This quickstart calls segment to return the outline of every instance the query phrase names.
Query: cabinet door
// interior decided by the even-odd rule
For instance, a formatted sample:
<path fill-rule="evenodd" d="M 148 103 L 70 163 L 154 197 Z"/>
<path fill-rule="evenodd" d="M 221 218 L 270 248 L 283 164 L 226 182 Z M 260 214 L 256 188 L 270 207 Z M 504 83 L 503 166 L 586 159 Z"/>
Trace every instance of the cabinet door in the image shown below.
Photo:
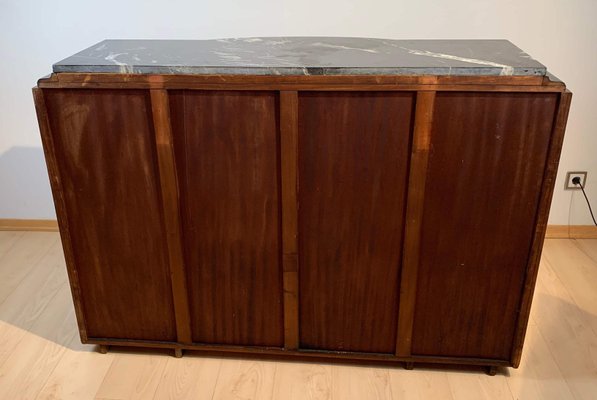
<path fill-rule="evenodd" d="M 299 292 L 300 347 L 310 349 L 389 353 L 395 351 L 400 266 L 408 159 L 414 97 L 412 93 L 350 92 L 304 92 L 299 95 Z"/>
<path fill-rule="evenodd" d="M 412 345 L 412 354 L 423 355 L 487 358 L 509 360 L 531 244 L 543 176 L 557 101 L 557 94 L 529 93 L 454 93 L 442 92 L 436 97 L 423 213 L 420 254 Z"/>
<path fill-rule="evenodd" d="M 49 89 L 44 91 L 54 150 L 62 186 L 66 215 L 58 215 L 62 222 L 68 224 L 76 272 L 79 283 L 87 336 L 91 338 L 140 339 L 166 341 L 176 341 L 171 283 L 163 224 L 154 136 L 149 95 L 146 91 L 128 90 L 83 90 Z"/>
<path fill-rule="evenodd" d="M 174 91 L 171 95 L 171 111 L 176 163 L 179 180 L 185 262 L 189 294 L 193 342 L 202 343 L 268 346 L 283 346 L 281 253 L 280 244 L 280 201 L 278 133 L 278 94 L 273 92 L 201 91 Z"/>

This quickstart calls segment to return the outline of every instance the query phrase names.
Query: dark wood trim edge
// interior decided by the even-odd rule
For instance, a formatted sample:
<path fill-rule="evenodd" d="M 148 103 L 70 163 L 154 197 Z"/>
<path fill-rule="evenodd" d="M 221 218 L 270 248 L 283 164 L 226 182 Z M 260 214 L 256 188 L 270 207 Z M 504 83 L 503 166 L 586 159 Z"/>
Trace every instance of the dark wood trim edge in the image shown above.
<path fill-rule="evenodd" d="M 87 332 L 84 313 L 81 298 L 81 292 L 69 227 L 62 183 L 55 153 L 54 143 L 51 131 L 51 127 L 43 90 L 36 87 L 32 89 L 33 93 L 34 101 L 43 147 L 54 203 L 56 214 L 60 216 L 58 224 L 71 290 L 80 337 L 84 343 L 87 339 Z"/>
<path fill-rule="evenodd" d="M 298 350 L 299 342 L 299 317 L 298 249 L 298 119 L 298 93 L 294 91 L 281 91 L 279 99 L 280 109 L 280 138 L 282 201 L 282 231 L 283 253 L 282 259 L 283 269 L 284 333 L 284 348 L 290 350 Z"/>
<path fill-rule="evenodd" d="M 76 82 L 57 83 L 53 82 L 39 85 L 45 89 L 53 89 L 57 88 L 70 89 L 163 89 L 172 90 L 176 89 L 193 90 L 227 90 L 240 91 L 244 90 L 251 91 L 261 90 L 266 91 L 356 91 L 437 91 L 482 92 L 507 92 L 511 93 L 522 92 L 549 92 L 560 93 L 564 91 L 563 86 L 549 85 L 524 86 L 520 85 L 480 84 L 476 85 L 468 84 L 441 84 L 435 85 L 415 84 L 318 84 L 304 83 L 300 84 L 270 83 L 252 83 L 224 84 L 202 83 L 185 83 L 173 82 L 166 85 L 161 85 L 149 83 L 133 83 L 129 84 L 106 82 L 108 83 L 94 82 L 74 83 Z"/>
<path fill-rule="evenodd" d="M 407 357 L 411 355 L 413 322 L 416 296 L 416 289 L 419 258 L 421 227 L 429 150 L 430 145 L 434 106 L 436 91 L 422 91 L 417 93 L 416 101 L 410 165 L 409 171 L 404 240 L 402 262 L 402 268 L 400 284 L 399 316 L 396 343 L 396 356 Z"/>
<path fill-rule="evenodd" d="M 177 336 L 179 343 L 192 343 L 190 314 L 182 243 L 182 234 L 180 218 L 178 187 L 177 177 L 175 167 L 169 107 L 169 98 L 166 90 L 150 89 L 151 104 L 155 136 L 155 140 L 160 182 L 161 196 L 166 234 L 173 297 Z"/>
<path fill-rule="evenodd" d="M 196 343 L 184 344 L 165 342 L 118 339 L 100 338 L 90 338 L 84 343 L 111 346 L 143 347 L 173 349 L 177 348 L 196 351 L 220 356 L 227 355 L 240 355 L 252 357 L 274 357 L 278 359 L 346 362 L 353 363 L 394 364 L 407 361 L 430 364 L 432 363 L 445 364 L 485 366 L 510 366 L 508 361 L 496 359 L 472 358 L 442 357 L 422 356 L 398 357 L 392 354 L 378 353 L 340 352 L 313 350 L 286 350 L 281 348 L 248 346 L 217 345 Z"/>
<path fill-rule="evenodd" d="M 560 95 L 558 106 L 554 122 L 551 141 L 549 148 L 547 162 L 542 185 L 535 230 L 530 252 L 520 308 L 513 343 L 511 355 L 512 367 L 517 368 L 520 363 L 522 352 L 531 306 L 546 230 L 559 161 L 572 95 L 569 90 Z"/>
<path fill-rule="evenodd" d="M 323 84 L 327 85 L 332 84 L 357 85 L 366 84 L 379 85 L 390 84 L 394 85 L 407 84 L 440 85 L 499 85 L 528 86 L 555 85 L 556 83 L 546 80 L 544 76 L 532 75 L 528 76 L 452 75 L 256 75 L 234 74 L 137 74 L 81 72 L 77 73 L 61 72 L 54 73 L 39 80 L 38 84 L 63 84 L 76 83 L 80 84 L 111 83 L 131 85 L 140 83 L 153 85 L 153 88 L 166 88 L 172 84 L 209 84 L 232 85 L 250 82 L 256 84 Z"/>

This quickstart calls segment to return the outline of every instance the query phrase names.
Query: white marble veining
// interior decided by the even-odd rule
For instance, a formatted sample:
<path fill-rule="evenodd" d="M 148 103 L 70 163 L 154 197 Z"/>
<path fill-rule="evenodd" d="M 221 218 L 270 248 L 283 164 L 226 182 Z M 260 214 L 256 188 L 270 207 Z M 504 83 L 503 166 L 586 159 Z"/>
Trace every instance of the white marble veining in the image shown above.
<path fill-rule="evenodd" d="M 546 75 L 546 68 L 507 40 L 401 40 L 329 37 L 273 37 L 269 38 L 237 38 L 206 40 L 105 40 L 53 65 L 53 72 L 98 72 L 136 74 L 244 74 L 267 75 L 370 75 L 374 74 L 405 75 Z"/>
<path fill-rule="evenodd" d="M 501 64 L 495 62 L 470 58 L 462 57 L 457 56 L 448 54 L 436 53 L 424 50 L 409 49 L 402 47 L 403 49 L 408 51 L 411 54 L 433 57 L 451 60 L 461 61 L 474 64 L 487 65 L 502 68 L 500 75 L 513 75 L 514 71 L 514 67 L 509 65 Z M 528 59 L 531 57 L 527 55 Z"/>

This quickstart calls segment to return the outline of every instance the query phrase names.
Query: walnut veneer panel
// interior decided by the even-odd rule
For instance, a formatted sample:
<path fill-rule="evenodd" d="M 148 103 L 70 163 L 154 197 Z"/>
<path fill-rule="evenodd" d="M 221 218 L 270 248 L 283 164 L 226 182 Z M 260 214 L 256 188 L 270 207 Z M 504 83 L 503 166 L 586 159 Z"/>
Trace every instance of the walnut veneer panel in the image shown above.
<path fill-rule="evenodd" d="M 421 230 L 420 255 L 413 335 L 412 354 L 442 356 L 491 358 L 508 360 L 510 356 L 534 231 L 541 190 L 558 98 L 557 94 L 505 93 L 457 93 L 438 93 L 436 97 Z"/>
<path fill-rule="evenodd" d="M 59 216 L 67 219 L 71 238 L 76 272 L 79 283 L 88 337 L 158 340 L 165 341 L 176 340 L 172 296 L 160 198 L 150 100 L 148 92 L 139 90 L 80 90 L 61 89 L 45 91 L 45 98 L 67 215 Z"/>
<path fill-rule="evenodd" d="M 193 341 L 203 343 L 274 346 L 283 346 L 282 289 L 278 112 L 278 95 L 274 92 L 198 91 L 176 91 L 171 94 L 171 111 L 175 153 L 179 180 L 184 248 L 190 303 Z"/>
<path fill-rule="evenodd" d="M 300 344 L 301 348 L 388 353 L 395 352 L 398 297 L 408 161 L 414 97 L 413 93 L 337 92 L 304 92 L 299 94 L 299 244 Z"/>

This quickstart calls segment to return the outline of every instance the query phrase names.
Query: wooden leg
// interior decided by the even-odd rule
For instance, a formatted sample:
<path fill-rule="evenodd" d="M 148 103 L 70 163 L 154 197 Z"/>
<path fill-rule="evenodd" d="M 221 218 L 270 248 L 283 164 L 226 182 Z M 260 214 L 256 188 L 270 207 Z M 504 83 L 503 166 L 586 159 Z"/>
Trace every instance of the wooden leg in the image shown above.
<path fill-rule="evenodd" d="M 108 346 L 106 345 L 98 345 L 98 349 L 99 353 L 104 354 L 106 354 L 108 351 Z"/>
<path fill-rule="evenodd" d="M 486 369 L 486 373 L 490 376 L 495 376 L 497 372 L 498 367 L 496 366 L 487 366 Z"/>
<path fill-rule="evenodd" d="M 174 349 L 174 357 L 177 358 L 182 358 L 183 352 L 183 350 L 178 348 L 176 349 Z"/>
<path fill-rule="evenodd" d="M 405 367 L 406 370 L 413 370 L 414 368 L 414 362 L 406 362 L 404 367 Z"/>

